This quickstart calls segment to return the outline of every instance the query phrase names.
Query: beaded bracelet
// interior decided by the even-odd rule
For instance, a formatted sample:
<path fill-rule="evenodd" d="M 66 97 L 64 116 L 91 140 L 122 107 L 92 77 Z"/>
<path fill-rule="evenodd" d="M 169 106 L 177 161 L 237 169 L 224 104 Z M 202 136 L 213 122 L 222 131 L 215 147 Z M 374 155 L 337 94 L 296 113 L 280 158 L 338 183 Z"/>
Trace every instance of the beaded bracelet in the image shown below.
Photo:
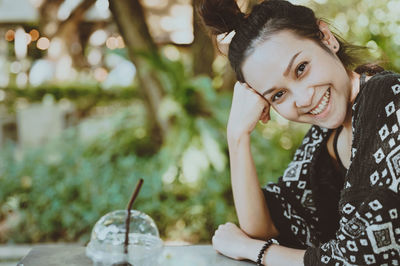
<path fill-rule="evenodd" d="M 257 264 L 257 266 L 263 266 L 262 261 L 262 259 L 266 250 L 273 244 L 279 244 L 279 243 L 276 239 L 272 238 L 270 239 L 268 239 L 261 249 L 258 255 Z"/>

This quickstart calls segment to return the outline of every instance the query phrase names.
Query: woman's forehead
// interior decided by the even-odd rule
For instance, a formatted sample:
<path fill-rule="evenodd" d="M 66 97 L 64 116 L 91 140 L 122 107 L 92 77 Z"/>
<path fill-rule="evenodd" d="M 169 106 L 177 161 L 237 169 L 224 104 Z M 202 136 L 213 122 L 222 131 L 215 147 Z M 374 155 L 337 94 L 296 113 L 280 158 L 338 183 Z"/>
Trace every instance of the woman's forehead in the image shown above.
<path fill-rule="evenodd" d="M 245 61 L 253 62 L 258 64 L 261 63 L 267 63 L 272 60 L 277 59 L 283 60 L 287 57 L 289 57 L 301 50 L 305 50 L 308 48 L 312 48 L 315 44 L 312 40 L 300 37 L 297 35 L 289 31 L 282 31 L 272 35 L 266 40 L 260 43 L 254 48 L 252 53 L 247 57 Z"/>
<path fill-rule="evenodd" d="M 260 83 L 268 76 L 269 81 L 276 76 L 282 77 L 286 71 L 287 67 L 296 55 L 300 55 L 312 48 L 313 41 L 303 38 L 301 38 L 294 34 L 288 31 L 283 31 L 273 35 L 265 41 L 256 46 L 254 50 L 244 61 L 242 67 L 242 71 L 246 81 L 250 85 L 256 88 L 265 85 Z"/>

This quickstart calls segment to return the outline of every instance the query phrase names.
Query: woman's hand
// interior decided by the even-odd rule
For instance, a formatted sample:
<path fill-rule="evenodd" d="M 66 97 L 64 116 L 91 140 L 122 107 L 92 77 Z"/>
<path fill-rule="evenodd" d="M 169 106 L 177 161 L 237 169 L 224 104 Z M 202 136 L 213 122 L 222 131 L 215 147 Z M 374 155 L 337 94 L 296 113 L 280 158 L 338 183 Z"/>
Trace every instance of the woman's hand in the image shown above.
<path fill-rule="evenodd" d="M 239 228 L 234 224 L 229 222 L 219 226 L 217 230 L 216 230 L 212 239 L 212 244 L 214 249 L 218 252 L 226 256 L 234 259 L 239 260 L 247 259 L 246 253 L 245 253 L 247 246 L 248 241 L 252 239 L 248 236 Z"/>
<path fill-rule="evenodd" d="M 264 123 L 268 122 L 270 118 L 269 114 L 270 108 L 268 102 L 250 88 L 244 83 L 236 82 L 234 90 L 231 109 L 227 128 L 228 138 L 232 137 L 237 138 L 247 134 L 249 135 L 254 129 L 258 121 L 260 120 Z"/>

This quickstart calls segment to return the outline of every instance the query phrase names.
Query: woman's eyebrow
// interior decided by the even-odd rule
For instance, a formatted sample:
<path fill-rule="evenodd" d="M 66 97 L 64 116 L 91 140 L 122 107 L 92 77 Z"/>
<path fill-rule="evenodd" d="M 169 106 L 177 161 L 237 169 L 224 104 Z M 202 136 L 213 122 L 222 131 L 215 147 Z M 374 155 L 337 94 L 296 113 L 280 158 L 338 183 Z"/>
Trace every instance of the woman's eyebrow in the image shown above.
<path fill-rule="evenodd" d="M 297 57 L 302 51 L 301 51 L 297 53 L 291 58 L 291 59 L 284 73 L 282 74 L 285 76 L 287 76 L 289 73 L 290 69 L 291 69 L 294 62 L 294 61 Z M 277 88 L 275 87 L 273 87 L 267 90 L 261 95 L 265 96 L 272 92 Z"/>

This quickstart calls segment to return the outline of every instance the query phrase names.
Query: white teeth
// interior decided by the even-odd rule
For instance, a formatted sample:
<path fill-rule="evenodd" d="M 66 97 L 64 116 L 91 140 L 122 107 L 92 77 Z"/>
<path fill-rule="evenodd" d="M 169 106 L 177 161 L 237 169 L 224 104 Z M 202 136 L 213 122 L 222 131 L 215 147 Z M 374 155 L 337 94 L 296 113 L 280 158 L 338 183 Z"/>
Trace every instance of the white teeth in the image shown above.
<path fill-rule="evenodd" d="M 330 91 L 329 88 L 323 97 L 321 103 L 315 108 L 311 111 L 310 112 L 311 114 L 316 115 L 320 114 L 323 110 L 324 111 L 327 106 L 328 101 L 329 102 L 330 95 Z"/>

